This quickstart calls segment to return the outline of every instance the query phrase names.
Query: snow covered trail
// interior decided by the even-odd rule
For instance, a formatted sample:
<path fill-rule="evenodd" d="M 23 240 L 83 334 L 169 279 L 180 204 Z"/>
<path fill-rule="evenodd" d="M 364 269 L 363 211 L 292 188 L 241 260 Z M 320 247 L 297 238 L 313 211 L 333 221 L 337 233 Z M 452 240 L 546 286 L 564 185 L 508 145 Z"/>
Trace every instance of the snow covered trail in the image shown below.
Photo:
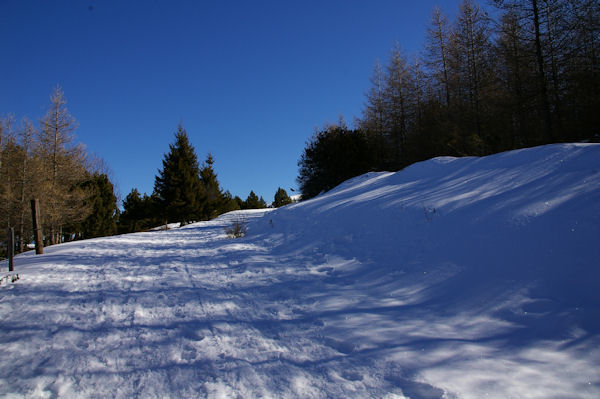
<path fill-rule="evenodd" d="M 45 248 L 45 255 L 22 254 L 15 259 L 20 281 L 0 285 L 0 397 L 17 398 L 136 398 L 331 398 L 600 398 L 600 245 L 600 145 L 572 145 L 564 144 L 510 152 L 483 158 L 439 158 L 414 165 L 398 173 L 372 173 L 355 178 L 312 200 L 271 211 L 241 211 L 177 229 L 96 239 Z M 242 214 L 250 227 L 245 238 L 227 239 L 223 229 Z"/>

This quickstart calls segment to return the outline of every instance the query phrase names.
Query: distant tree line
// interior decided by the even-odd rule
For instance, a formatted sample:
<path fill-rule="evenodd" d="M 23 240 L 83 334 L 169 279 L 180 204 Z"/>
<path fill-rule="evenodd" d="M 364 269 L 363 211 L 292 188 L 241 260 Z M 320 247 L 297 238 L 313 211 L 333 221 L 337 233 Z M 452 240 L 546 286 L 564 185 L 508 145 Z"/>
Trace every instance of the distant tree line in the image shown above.
<path fill-rule="evenodd" d="M 169 152 L 164 155 L 161 168 L 156 175 L 153 194 L 142 194 L 135 188 L 128 194 L 123 202 L 123 210 L 119 219 L 119 232 L 127 233 L 145 230 L 170 223 L 178 223 L 182 226 L 192 222 L 209 220 L 221 214 L 235 210 L 246 209 L 258 209 L 267 207 L 266 201 L 251 191 L 245 201 L 222 190 L 213 166 L 215 162 L 214 157 L 209 153 L 201 166 L 198 162 L 197 156 L 186 131 L 180 123 L 175 134 L 175 142 L 169 146 Z M 282 206 L 292 202 L 284 189 L 279 188 L 275 196 L 273 206 Z"/>
<path fill-rule="evenodd" d="M 419 57 L 409 57 L 397 46 L 393 48 L 386 65 L 375 64 L 362 117 L 356 120 L 352 130 L 343 123 L 326 126 L 312 137 L 300 158 L 298 181 L 303 199 L 312 197 L 335 186 L 350 177 L 372 170 L 397 170 L 415 162 L 442 155 L 459 156 L 481 156 L 507 150 L 563 141 L 597 140 L 600 122 L 600 3 L 596 0 L 493 0 L 496 20 L 474 1 L 465 0 L 460 4 L 457 18 L 452 22 L 439 8 L 434 8 L 429 24 L 425 49 Z"/>
<path fill-rule="evenodd" d="M 117 199 L 102 162 L 88 155 L 82 146 L 74 142 L 73 132 L 78 124 L 67 110 L 65 97 L 60 87 L 56 87 L 51 94 L 47 112 L 39 121 L 38 127 L 26 117 L 17 125 L 12 115 L 0 118 L 0 224 L 6 228 L 14 227 L 16 237 L 16 251 L 21 253 L 32 240 L 32 227 L 30 201 L 33 197 L 39 199 L 41 220 L 45 246 L 77 239 L 88 238 L 113 234 L 117 231 L 117 220 L 118 216 Z"/>
<path fill-rule="evenodd" d="M 61 88 L 56 86 L 51 95 L 47 111 L 37 126 L 25 117 L 17 124 L 11 115 L 0 118 L 0 225 L 15 228 L 15 252 L 25 251 L 33 238 L 30 201 L 34 198 L 39 199 L 44 245 L 51 245 L 68 241 L 146 230 L 170 222 L 179 222 L 183 225 L 190 222 L 210 219 L 231 210 L 267 208 L 266 201 L 251 191 L 245 201 L 222 190 L 214 170 L 214 157 L 209 153 L 201 166 L 184 128 L 180 125 L 175 134 L 175 142 L 170 146 L 157 176 L 153 193 L 142 195 L 134 188 L 123 201 L 123 212 L 119 211 L 114 188 L 108 176 L 107 168 L 102 161 L 86 153 L 83 145 L 75 143 L 73 132 L 79 125 L 67 109 L 65 96 Z M 292 203 L 284 189 L 279 187 L 272 205 L 277 207 Z M 0 256 L 4 256 L 7 247 L 0 245 Z"/>

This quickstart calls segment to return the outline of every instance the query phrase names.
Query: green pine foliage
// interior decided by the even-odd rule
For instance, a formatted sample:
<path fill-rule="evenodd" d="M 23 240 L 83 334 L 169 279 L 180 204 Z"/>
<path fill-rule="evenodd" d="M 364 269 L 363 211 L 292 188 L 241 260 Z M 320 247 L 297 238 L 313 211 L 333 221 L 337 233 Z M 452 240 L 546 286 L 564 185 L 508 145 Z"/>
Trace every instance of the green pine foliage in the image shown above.
<path fill-rule="evenodd" d="M 237 205 L 238 209 L 245 209 L 245 202 L 240 197 L 236 195 L 233 199 L 233 200 Z"/>
<path fill-rule="evenodd" d="M 277 208 L 283 206 L 287 205 L 292 203 L 292 200 L 287 193 L 283 188 L 279 187 L 274 197 L 273 207 Z"/>
<path fill-rule="evenodd" d="M 229 191 L 226 191 L 223 195 L 221 203 L 219 210 L 219 214 L 221 214 L 237 210 L 240 210 L 243 202 L 237 195 L 234 199 Z"/>
<path fill-rule="evenodd" d="M 171 222 L 179 222 L 183 225 L 195 221 L 212 219 L 223 213 L 240 209 L 244 203 L 239 197 L 234 197 L 227 191 L 223 192 L 214 169 L 214 157 L 209 153 L 201 168 L 198 165 L 197 157 L 185 130 L 180 124 L 175 135 L 175 143 L 170 145 L 170 151 L 164 156 L 163 167 L 155 178 L 154 193 L 149 198 L 146 194 L 142 197 L 136 188 L 127 196 L 123 203 L 124 210 L 119 219 L 119 232 L 124 233 L 145 230 Z"/>
<path fill-rule="evenodd" d="M 114 188 L 107 175 L 96 173 L 88 180 L 82 184 L 83 188 L 88 189 L 91 195 L 88 201 L 90 203 L 92 210 L 91 214 L 81 223 L 81 238 L 85 239 L 97 237 L 109 236 L 117 233 L 117 221 L 119 213 L 117 205 L 117 199 L 114 193 Z"/>
<path fill-rule="evenodd" d="M 195 220 L 202 218 L 206 201 L 206 197 L 200 177 L 200 172 L 195 151 L 188 138 L 187 133 L 180 124 L 175 135 L 175 143 L 169 146 L 170 150 L 163 158 L 163 167 L 155 178 L 154 192 L 161 207 L 161 215 L 165 222 L 179 222 L 183 225 Z"/>
<path fill-rule="evenodd" d="M 203 191 L 205 195 L 204 201 L 205 200 L 202 212 L 201 219 L 206 220 L 212 219 L 220 214 L 226 200 L 222 192 L 215 172 L 213 168 L 214 160 L 213 156 L 209 153 L 200 172 L 200 177 Z"/>
<path fill-rule="evenodd" d="M 267 208 L 267 205 L 265 201 L 262 197 L 261 195 L 260 199 L 253 191 L 251 191 L 247 198 L 243 203 L 243 205 L 240 209 L 260 209 Z"/>
<path fill-rule="evenodd" d="M 158 214 L 158 199 L 154 196 L 149 196 L 145 193 L 142 197 L 138 190 L 134 188 L 127 196 L 123 202 L 123 212 L 119 215 L 118 230 L 121 234 L 147 230 L 157 226 L 162 222 L 156 215 Z"/>
<path fill-rule="evenodd" d="M 303 200 L 314 197 L 322 192 L 327 191 L 350 178 L 372 170 L 375 163 L 375 146 L 364 131 L 357 130 L 349 130 L 344 127 L 332 125 L 317 133 L 307 145 L 299 162 L 300 171 L 297 180 L 300 186 Z"/>

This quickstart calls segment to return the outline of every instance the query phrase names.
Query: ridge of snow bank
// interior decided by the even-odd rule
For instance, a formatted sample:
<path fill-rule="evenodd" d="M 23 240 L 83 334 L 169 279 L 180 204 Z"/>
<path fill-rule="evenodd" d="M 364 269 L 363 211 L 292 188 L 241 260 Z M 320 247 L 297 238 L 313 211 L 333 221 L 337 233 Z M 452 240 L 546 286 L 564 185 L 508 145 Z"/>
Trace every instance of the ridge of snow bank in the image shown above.
<path fill-rule="evenodd" d="M 15 260 L 20 281 L 0 288 L 0 327 L 3 353 L 0 357 L 0 397 L 265 397 L 508 398 L 596 398 L 600 396 L 600 279 L 600 144 L 557 144 L 477 158 L 437 158 L 410 166 L 400 172 L 370 173 L 353 179 L 316 198 L 270 211 L 239 211 L 179 229 L 89 240 L 50 247 L 42 257 L 24 253 Z M 226 239 L 223 228 L 242 214 L 249 223 L 248 236 L 237 240 Z"/>

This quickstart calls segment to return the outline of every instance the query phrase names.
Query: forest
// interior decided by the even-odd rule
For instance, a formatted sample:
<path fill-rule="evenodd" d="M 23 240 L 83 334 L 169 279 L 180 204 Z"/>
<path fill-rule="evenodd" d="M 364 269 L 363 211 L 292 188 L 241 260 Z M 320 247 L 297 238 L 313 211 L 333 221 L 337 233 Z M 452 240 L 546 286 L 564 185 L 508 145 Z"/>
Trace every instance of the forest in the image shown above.
<path fill-rule="evenodd" d="M 398 44 L 393 48 L 385 64 L 376 63 L 371 77 L 362 115 L 350 129 L 343 120 L 336 124 L 326 125 L 309 140 L 299 161 L 298 181 L 303 199 L 311 198 L 354 176 L 370 171 L 399 170 L 413 163 L 437 156 L 481 156 L 508 150 L 559 142 L 598 140 L 600 121 L 600 3 L 596 0 L 494 0 L 486 8 L 471 0 L 464 0 L 460 5 L 456 18 L 452 20 L 437 7 L 432 10 L 424 47 L 419 55 L 407 55 Z"/>
<path fill-rule="evenodd" d="M 0 119 L 0 223 L 7 228 L 15 228 L 15 252 L 23 252 L 32 241 L 33 232 L 30 200 L 38 198 L 41 210 L 44 245 L 50 245 L 66 241 L 116 234 L 117 228 L 118 210 L 113 186 L 108 175 L 108 169 L 102 160 L 87 153 L 83 145 L 75 143 L 73 133 L 78 125 L 75 119 L 68 111 L 64 94 L 60 87 L 56 87 L 51 94 L 47 112 L 39 121 L 39 128 L 29 118 L 23 118 L 17 126 L 12 115 Z"/>
<path fill-rule="evenodd" d="M 47 110 L 37 126 L 26 117 L 17 124 L 11 115 L 0 118 L 0 224 L 8 229 L 14 229 L 14 252 L 19 253 L 28 249 L 34 238 L 31 201 L 37 198 L 44 246 L 76 240 L 147 230 L 172 223 L 183 225 L 195 221 L 208 220 L 231 210 L 266 208 L 267 202 L 252 191 L 245 200 L 222 189 L 213 167 L 214 159 L 209 152 L 204 163 L 200 166 L 194 149 L 183 126 L 179 125 L 174 135 L 175 141 L 164 156 L 163 167 L 155 178 L 155 186 L 152 195 L 142 194 L 135 188 L 122 200 L 122 211 L 118 205 L 118 198 L 111 180 L 109 167 L 100 159 L 87 153 L 84 146 L 75 142 L 74 131 L 78 126 L 77 120 L 68 112 L 66 97 L 58 85 L 52 92 Z M 292 202 L 286 191 L 279 187 L 272 204 L 275 208 Z M 4 244 L 0 249 L 0 257 L 6 256 L 8 248 Z"/>

